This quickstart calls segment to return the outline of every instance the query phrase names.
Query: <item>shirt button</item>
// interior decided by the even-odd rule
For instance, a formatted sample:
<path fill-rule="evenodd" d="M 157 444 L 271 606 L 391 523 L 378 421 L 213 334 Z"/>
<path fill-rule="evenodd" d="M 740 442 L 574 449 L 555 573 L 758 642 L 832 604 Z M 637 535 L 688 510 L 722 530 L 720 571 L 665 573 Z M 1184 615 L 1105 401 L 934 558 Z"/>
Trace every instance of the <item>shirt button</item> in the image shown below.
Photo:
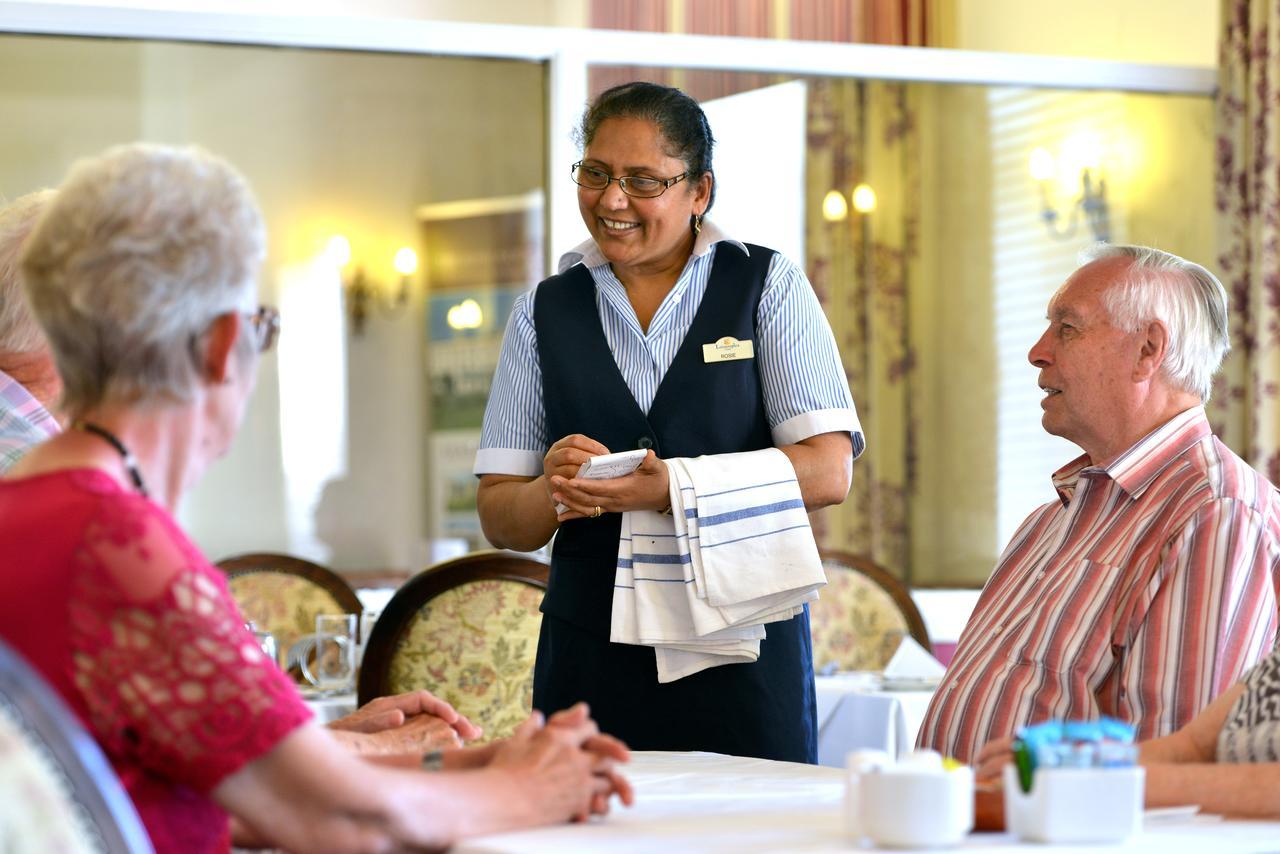
<path fill-rule="evenodd" d="M 998 635 L 1003 631 L 1003 625 L 997 624 L 994 628 L 993 634 Z"/>
<path fill-rule="evenodd" d="M 1046 573 L 1045 571 L 1041 570 L 1036 575 L 1037 580 L 1042 579 L 1045 577 Z"/>
<path fill-rule="evenodd" d="M 637 448 L 647 450 L 653 448 L 654 444 L 653 440 L 648 436 L 640 436 L 637 441 Z"/>

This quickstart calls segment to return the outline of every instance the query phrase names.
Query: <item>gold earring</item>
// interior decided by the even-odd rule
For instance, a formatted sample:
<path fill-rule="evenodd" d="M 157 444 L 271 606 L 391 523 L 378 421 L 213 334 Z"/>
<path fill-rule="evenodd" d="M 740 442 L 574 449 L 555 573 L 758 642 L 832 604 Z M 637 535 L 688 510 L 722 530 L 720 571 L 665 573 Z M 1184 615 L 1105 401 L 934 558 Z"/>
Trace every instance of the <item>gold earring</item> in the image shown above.
<path fill-rule="evenodd" d="M 702 226 L 703 214 L 696 214 L 693 218 L 693 231 L 696 237 L 700 233 Z"/>

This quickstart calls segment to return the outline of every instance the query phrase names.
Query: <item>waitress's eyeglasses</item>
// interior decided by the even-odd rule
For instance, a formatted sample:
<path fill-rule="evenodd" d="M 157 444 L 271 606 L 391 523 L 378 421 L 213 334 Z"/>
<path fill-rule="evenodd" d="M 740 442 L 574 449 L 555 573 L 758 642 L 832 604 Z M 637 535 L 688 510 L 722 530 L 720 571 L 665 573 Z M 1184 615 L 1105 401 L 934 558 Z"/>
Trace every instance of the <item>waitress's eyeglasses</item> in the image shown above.
<path fill-rule="evenodd" d="M 580 186 L 594 190 L 605 190 L 611 182 L 616 181 L 623 192 L 628 196 L 640 198 L 653 198 L 661 195 L 672 186 L 688 177 L 688 172 L 666 179 L 660 179 L 642 176 L 631 176 L 613 177 L 607 172 L 596 167 L 585 165 L 582 160 L 572 165 L 571 175 L 574 182 Z"/>

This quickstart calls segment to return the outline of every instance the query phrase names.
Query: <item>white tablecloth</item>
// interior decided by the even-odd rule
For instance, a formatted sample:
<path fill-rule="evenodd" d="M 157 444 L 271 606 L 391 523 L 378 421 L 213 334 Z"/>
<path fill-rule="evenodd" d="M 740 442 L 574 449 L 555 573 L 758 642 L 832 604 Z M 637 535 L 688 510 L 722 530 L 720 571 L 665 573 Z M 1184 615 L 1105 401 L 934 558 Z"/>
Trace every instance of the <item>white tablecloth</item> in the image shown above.
<path fill-rule="evenodd" d="M 347 693 L 321 696 L 309 695 L 304 692 L 303 696 L 306 704 L 312 711 L 315 716 L 316 722 L 323 725 L 354 712 L 357 706 L 357 698 L 355 693 Z"/>
<path fill-rule="evenodd" d="M 664 852 L 775 852 L 848 851 L 855 846 L 843 835 L 843 773 L 835 769 L 711 754 L 646 752 L 636 754 L 627 772 L 637 789 L 637 805 L 630 809 L 616 808 L 609 816 L 579 825 L 566 825 L 478 838 L 460 843 L 453 852 L 531 854 L 541 852 L 606 852 L 613 854 Z M 1122 846 L 1079 847 L 1020 844 L 1006 834 L 972 834 L 961 847 L 964 851 L 1036 854 L 1096 854 L 1121 851 L 1148 854 L 1254 854 L 1280 851 L 1280 822 L 1226 822 L 1210 819 L 1164 820 Z"/>
<path fill-rule="evenodd" d="M 878 675 L 869 673 L 852 672 L 816 677 L 816 705 L 819 734 L 819 764 L 843 768 L 845 752 L 854 747 L 876 747 L 893 753 L 899 744 L 908 750 L 913 748 L 933 691 L 885 691 L 880 689 Z M 867 744 L 869 734 L 859 716 L 877 713 L 877 702 L 854 707 L 858 696 L 878 698 L 883 702 L 896 699 L 901 709 L 899 743 Z M 857 729 L 856 738 L 850 744 L 853 729 Z"/>

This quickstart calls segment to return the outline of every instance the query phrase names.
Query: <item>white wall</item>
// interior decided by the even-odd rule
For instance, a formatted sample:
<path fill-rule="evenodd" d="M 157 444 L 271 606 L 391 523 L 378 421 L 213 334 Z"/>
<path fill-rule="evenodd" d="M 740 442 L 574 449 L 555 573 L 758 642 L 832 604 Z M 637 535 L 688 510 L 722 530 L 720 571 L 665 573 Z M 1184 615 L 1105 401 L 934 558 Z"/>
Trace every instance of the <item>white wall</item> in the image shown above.
<path fill-rule="evenodd" d="M 1134 62 L 1212 66 L 1217 64 L 1219 0 L 1028 0 L 953 0 L 938 5 L 943 22 L 939 29 L 940 47 L 974 50 L 1092 58 Z"/>

